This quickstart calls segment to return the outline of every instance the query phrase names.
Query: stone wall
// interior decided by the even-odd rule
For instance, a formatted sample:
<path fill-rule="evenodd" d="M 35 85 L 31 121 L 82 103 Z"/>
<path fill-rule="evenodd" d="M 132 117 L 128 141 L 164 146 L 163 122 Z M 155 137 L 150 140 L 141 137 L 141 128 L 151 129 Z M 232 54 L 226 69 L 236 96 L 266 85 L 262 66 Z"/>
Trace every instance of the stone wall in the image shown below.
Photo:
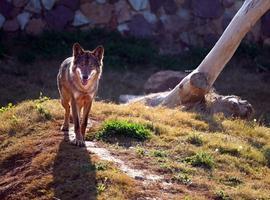
<path fill-rule="evenodd" d="M 0 0 L 0 29 L 6 32 L 25 32 L 29 34 L 37 35 L 46 30 L 66 30 L 71 31 L 77 29 L 86 30 L 96 27 L 107 28 L 111 30 L 116 30 L 124 34 L 129 34 L 138 37 L 154 38 L 162 47 L 163 51 L 170 52 L 177 52 L 192 46 L 210 46 L 214 44 L 237 11 L 243 3 L 243 0 Z M 270 14 L 266 14 L 261 21 L 257 23 L 251 32 L 247 35 L 246 40 L 269 44 L 270 42 Z"/>

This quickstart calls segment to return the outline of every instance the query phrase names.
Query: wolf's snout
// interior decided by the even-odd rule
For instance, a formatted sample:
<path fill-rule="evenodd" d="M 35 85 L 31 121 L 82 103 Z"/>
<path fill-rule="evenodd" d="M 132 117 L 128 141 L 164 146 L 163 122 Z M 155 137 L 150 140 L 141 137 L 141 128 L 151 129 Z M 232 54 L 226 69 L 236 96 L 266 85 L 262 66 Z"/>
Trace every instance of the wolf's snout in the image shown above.
<path fill-rule="evenodd" d="M 82 78 L 82 79 L 87 80 L 88 78 L 88 76 L 87 75 L 83 75 Z"/>

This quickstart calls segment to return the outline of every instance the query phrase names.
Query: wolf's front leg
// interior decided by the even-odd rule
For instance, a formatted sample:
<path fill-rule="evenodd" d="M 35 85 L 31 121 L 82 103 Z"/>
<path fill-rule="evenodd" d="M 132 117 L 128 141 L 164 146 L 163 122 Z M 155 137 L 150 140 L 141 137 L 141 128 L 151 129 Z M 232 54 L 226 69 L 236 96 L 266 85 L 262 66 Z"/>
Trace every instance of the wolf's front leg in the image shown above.
<path fill-rule="evenodd" d="M 86 128 L 88 123 L 88 119 L 89 113 L 91 109 L 92 103 L 92 101 L 88 102 L 85 106 L 84 104 L 82 119 L 81 129 L 81 133 L 83 137 L 84 141 L 85 140 L 85 136 Z"/>
<path fill-rule="evenodd" d="M 61 130 L 64 131 L 68 131 L 69 129 L 69 120 L 68 120 L 70 113 L 70 108 L 68 100 L 61 99 L 61 103 L 65 110 L 64 121 L 63 125 L 61 126 Z"/>
<path fill-rule="evenodd" d="M 79 120 L 80 114 L 80 110 L 76 104 L 76 103 L 75 99 L 72 99 L 71 103 L 72 109 L 72 113 L 74 125 L 75 135 L 75 139 L 71 142 L 74 144 L 78 146 L 84 146 L 85 144 L 81 133 L 80 126 L 80 118 Z"/>

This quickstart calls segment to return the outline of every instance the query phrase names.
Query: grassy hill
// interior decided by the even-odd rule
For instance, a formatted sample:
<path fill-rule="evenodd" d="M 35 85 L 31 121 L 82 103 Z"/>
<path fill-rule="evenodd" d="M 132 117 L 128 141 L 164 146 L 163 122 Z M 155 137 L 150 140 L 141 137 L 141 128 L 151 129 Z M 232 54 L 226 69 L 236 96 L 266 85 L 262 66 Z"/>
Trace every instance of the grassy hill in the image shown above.
<path fill-rule="evenodd" d="M 64 134 L 59 131 L 63 118 L 63 111 L 58 100 L 50 100 L 46 98 L 42 98 L 32 101 L 26 101 L 14 106 L 10 105 L 0 110 L 0 199 L 134 199 L 158 198 L 163 199 L 270 199 L 270 128 L 264 127 L 253 121 L 249 122 L 226 119 L 221 116 L 205 116 L 200 114 L 183 112 L 176 109 L 152 108 L 137 104 L 126 106 L 100 102 L 95 102 L 91 114 L 91 119 L 94 125 L 87 133 L 87 139 L 96 141 L 97 145 L 107 149 L 128 165 L 136 169 L 142 169 L 164 177 L 162 181 L 168 183 L 168 188 L 158 182 L 147 184 L 144 180 L 132 178 L 118 169 L 116 163 L 104 161 L 84 148 L 80 148 L 70 145 L 66 140 Z"/>

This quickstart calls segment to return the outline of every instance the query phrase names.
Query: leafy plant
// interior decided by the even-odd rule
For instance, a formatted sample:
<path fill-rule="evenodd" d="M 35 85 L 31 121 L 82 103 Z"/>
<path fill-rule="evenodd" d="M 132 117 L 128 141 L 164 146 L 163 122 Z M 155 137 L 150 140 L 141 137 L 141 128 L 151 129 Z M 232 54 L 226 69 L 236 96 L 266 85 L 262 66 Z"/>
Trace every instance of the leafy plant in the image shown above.
<path fill-rule="evenodd" d="M 229 195 L 227 195 L 223 190 L 219 190 L 221 191 L 216 192 L 216 195 L 215 200 L 232 200 L 231 196 L 230 198 Z"/>
<path fill-rule="evenodd" d="M 202 137 L 196 134 L 192 135 L 187 138 L 187 141 L 191 144 L 198 146 L 202 146 L 203 145 L 203 141 Z"/>
<path fill-rule="evenodd" d="M 179 173 L 175 175 L 174 175 L 172 179 L 172 181 L 174 181 L 178 183 L 187 185 L 192 183 L 191 179 L 187 174 L 183 173 Z"/>
<path fill-rule="evenodd" d="M 102 129 L 99 133 L 98 131 L 96 138 L 99 139 L 105 139 L 112 136 L 117 136 L 128 137 L 140 140 L 145 140 L 151 137 L 151 133 L 149 129 L 148 129 L 143 125 L 136 123 L 131 122 L 123 120 L 108 120 L 103 123 Z"/>
<path fill-rule="evenodd" d="M 213 157 L 209 154 L 205 152 L 198 152 L 200 153 L 196 153 L 194 156 L 188 157 L 184 160 L 186 161 L 192 165 L 193 166 L 197 167 L 201 167 L 209 169 L 212 169 L 214 167 L 215 163 Z"/>
<path fill-rule="evenodd" d="M 0 108 L 0 113 L 2 113 L 7 111 L 14 107 L 14 105 L 12 103 L 8 103 L 8 105 Z"/>

